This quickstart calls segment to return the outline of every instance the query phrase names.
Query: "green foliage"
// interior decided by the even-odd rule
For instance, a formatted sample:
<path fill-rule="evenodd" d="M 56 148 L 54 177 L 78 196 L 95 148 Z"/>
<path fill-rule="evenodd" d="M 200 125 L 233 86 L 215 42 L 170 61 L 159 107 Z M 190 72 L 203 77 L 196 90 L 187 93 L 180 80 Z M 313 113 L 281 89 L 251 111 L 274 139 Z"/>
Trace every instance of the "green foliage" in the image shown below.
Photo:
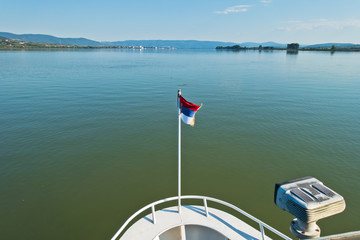
<path fill-rule="evenodd" d="M 229 50 L 238 51 L 247 49 L 246 47 L 242 47 L 239 45 L 236 45 L 232 46 L 225 46 L 227 47 L 219 46 L 215 48 L 218 50 Z"/>
<path fill-rule="evenodd" d="M 299 48 L 299 44 L 297 43 L 290 43 L 292 44 L 287 44 L 287 49 L 290 50 L 298 50 Z"/>

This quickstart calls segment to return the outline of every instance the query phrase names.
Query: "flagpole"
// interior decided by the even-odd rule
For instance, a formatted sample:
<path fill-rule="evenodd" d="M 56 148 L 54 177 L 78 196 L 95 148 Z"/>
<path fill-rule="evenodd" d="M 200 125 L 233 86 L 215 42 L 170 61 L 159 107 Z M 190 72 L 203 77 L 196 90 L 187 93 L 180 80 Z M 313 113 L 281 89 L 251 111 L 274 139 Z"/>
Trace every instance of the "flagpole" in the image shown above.
<path fill-rule="evenodd" d="M 179 88 L 178 93 L 178 212 L 181 213 L 181 111 L 180 106 L 181 108 L 180 101 L 181 91 Z"/>

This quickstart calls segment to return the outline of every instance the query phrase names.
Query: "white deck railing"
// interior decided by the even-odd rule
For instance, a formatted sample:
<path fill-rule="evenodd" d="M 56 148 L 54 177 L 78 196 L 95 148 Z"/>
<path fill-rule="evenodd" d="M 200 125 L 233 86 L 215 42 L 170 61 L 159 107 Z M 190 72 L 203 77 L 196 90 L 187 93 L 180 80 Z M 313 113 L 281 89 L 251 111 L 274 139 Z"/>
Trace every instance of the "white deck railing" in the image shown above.
<path fill-rule="evenodd" d="M 288 240 L 292 239 L 277 230 L 271 227 L 248 213 L 233 205 L 224 201 L 214 198 L 203 196 L 190 195 L 188 196 L 181 196 L 181 199 L 198 199 L 203 200 L 204 204 L 204 209 L 207 217 L 209 214 L 207 205 L 207 201 L 215 202 L 223 205 L 233 209 L 240 213 L 259 224 L 260 229 L 262 237 L 262 240 L 265 240 L 265 235 L 264 228 L 265 228 L 271 231 L 282 238 Z M 132 215 L 121 227 L 112 238 L 111 240 L 116 240 L 131 221 L 144 211 L 150 208 L 152 209 L 152 218 L 153 224 L 156 224 L 156 219 L 155 206 L 162 203 L 178 200 L 178 196 L 172 197 L 163 199 L 152 203 L 142 208 Z"/>

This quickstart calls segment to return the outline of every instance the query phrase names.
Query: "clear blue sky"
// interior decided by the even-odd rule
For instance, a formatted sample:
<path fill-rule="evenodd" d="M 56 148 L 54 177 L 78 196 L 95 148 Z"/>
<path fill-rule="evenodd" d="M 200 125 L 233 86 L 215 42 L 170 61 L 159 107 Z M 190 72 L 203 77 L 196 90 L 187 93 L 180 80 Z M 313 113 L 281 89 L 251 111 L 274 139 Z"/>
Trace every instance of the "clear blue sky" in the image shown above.
<path fill-rule="evenodd" d="M 0 31 L 9 32 L 20 34 L 27 33 L 36 33 L 47 34 L 62 37 L 83 37 L 100 41 L 164 39 L 162 40 L 205 40 L 243 42 L 252 41 L 257 42 L 274 41 L 283 43 L 296 42 L 307 44 L 329 42 L 347 42 L 360 43 L 360 0 L 126 0 L 70 0 L 0 0 Z"/>

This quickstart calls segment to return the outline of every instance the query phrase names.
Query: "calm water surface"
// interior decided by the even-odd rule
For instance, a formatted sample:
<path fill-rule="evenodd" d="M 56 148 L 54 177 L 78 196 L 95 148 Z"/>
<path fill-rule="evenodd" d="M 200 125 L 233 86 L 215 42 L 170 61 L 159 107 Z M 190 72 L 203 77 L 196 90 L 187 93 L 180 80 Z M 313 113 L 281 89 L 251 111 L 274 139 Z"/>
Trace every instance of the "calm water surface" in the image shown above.
<path fill-rule="evenodd" d="M 288 55 L 284 52 L 224 52 L 192 50 L 150 51 L 93 50 L 89 51 L 0 51 L 0 225 L 1 239 L 109 239 L 132 213 L 150 202 L 177 194 L 177 125 L 176 94 L 179 87 L 189 101 L 204 105 L 197 115 L 194 129 L 183 124 L 183 194 L 191 194 L 211 196 L 234 204 L 290 236 L 289 227 L 292 216 L 276 207 L 273 202 L 274 183 L 304 176 L 314 176 L 345 197 L 348 208 L 343 213 L 318 222 L 324 235 L 360 230 L 360 53 L 341 53 L 301 52 L 297 55 Z"/>

